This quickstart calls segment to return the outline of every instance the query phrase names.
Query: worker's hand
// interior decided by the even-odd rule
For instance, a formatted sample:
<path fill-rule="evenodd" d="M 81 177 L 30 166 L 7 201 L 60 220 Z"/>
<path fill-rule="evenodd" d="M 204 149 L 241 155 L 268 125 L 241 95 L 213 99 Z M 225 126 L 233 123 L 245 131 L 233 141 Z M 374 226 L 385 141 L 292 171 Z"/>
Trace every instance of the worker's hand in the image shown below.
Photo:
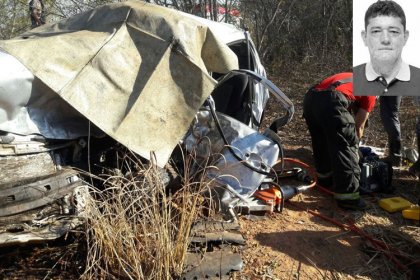
<path fill-rule="evenodd" d="M 365 110 L 360 108 L 359 109 L 356 114 L 355 117 L 356 134 L 359 139 L 359 140 L 363 137 L 365 125 L 368 118 L 369 114 L 370 113 Z"/>

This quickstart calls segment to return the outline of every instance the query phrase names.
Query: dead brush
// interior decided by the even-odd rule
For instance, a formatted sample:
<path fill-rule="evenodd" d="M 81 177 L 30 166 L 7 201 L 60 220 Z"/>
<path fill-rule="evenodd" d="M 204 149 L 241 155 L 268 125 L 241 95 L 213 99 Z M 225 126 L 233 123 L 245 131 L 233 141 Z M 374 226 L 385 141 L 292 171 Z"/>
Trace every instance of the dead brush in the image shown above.
<path fill-rule="evenodd" d="M 165 193 L 165 186 L 161 172 L 156 166 L 136 164 L 136 170 L 131 170 L 130 176 L 108 176 L 104 183 L 105 188 L 101 190 L 96 189 L 92 199 L 86 209 L 88 223 L 87 228 L 87 236 L 88 252 L 86 270 L 82 277 L 88 279 L 176 279 L 181 275 L 189 242 L 189 234 L 192 225 L 203 210 L 203 198 L 201 194 L 206 187 L 206 182 L 199 180 L 192 184 L 190 171 L 186 166 L 180 190 L 172 194 Z"/>

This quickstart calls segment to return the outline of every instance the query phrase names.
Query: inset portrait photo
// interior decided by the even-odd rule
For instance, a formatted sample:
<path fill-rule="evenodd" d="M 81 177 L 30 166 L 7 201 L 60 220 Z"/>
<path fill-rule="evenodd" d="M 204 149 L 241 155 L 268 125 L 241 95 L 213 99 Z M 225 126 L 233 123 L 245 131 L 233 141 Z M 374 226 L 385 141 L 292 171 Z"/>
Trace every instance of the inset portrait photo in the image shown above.
<path fill-rule="evenodd" d="M 394 1 L 388 0 L 353 0 L 353 63 L 354 95 L 383 96 L 420 96 L 420 21 L 419 17 L 420 7 L 420 1 L 406 0 L 398 0 Z"/>

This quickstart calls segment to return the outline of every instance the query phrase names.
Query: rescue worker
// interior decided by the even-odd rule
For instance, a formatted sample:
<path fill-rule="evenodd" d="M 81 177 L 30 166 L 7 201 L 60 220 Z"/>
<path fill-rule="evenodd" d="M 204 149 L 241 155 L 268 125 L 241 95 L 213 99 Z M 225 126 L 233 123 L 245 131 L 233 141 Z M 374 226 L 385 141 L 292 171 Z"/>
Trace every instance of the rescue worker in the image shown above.
<path fill-rule="evenodd" d="M 312 141 L 313 155 L 318 178 L 318 182 L 321 186 L 332 189 L 338 206 L 345 209 L 356 210 L 362 210 L 366 209 L 366 203 L 360 198 L 359 189 L 360 173 L 358 147 L 359 141 L 363 135 L 366 122 L 370 113 L 374 107 L 376 98 L 372 96 L 353 96 L 353 73 L 348 72 L 334 75 L 313 86 L 305 95 L 303 106 L 304 117 L 308 126 Z M 356 112 L 354 117 L 351 112 Z"/>
<path fill-rule="evenodd" d="M 44 4 L 42 0 L 31 0 L 29 3 L 29 8 L 31 20 L 32 28 L 34 28 L 42 25 L 45 24 L 44 8 Z"/>

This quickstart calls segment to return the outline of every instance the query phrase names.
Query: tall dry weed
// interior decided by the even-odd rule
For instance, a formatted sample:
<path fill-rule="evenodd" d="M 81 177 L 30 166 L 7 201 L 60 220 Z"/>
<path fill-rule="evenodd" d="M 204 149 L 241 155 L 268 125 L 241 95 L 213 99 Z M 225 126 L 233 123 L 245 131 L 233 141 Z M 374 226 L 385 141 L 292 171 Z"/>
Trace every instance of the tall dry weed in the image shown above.
<path fill-rule="evenodd" d="M 202 191 L 206 187 L 206 183 L 199 179 L 192 183 L 192 173 L 187 162 L 182 178 L 182 187 L 176 192 L 170 195 L 165 189 L 165 185 L 161 171 L 154 165 L 145 166 L 129 158 L 131 169 L 129 175 L 109 176 L 104 180 L 104 190 L 94 190 L 93 198 L 85 209 L 88 221 L 87 229 L 88 249 L 87 267 L 83 277 L 89 279 L 175 279 L 181 275 L 189 242 L 189 233 L 192 225 L 202 211 L 203 203 Z"/>

